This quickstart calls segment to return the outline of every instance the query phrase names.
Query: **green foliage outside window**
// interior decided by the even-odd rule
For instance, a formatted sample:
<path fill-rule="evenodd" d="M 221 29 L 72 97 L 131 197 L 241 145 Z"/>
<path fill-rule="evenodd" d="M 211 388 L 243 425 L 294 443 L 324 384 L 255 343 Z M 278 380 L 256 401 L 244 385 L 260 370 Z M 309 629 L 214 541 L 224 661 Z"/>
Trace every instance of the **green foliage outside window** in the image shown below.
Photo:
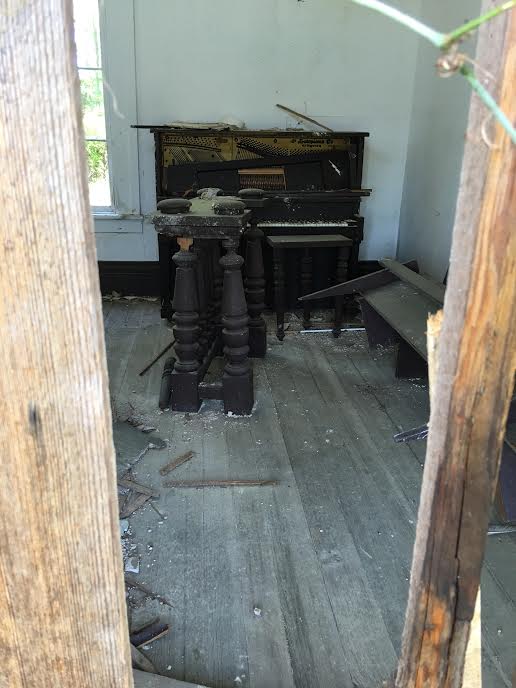
<path fill-rule="evenodd" d="M 88 158 L 89 182 L 93 183 L 107 177 L 108 170 L 107 153 L 107 147 L 104 139 L 105 135 L 104 114 L 102 74 L 100 70 L 81 70 L 81 101 L 86 138 L 102 140 L 87 140 L 85 144 Z"/>
<path fill-rule="evenodd" d="M 85 141 L 86 147 L 88 163 L 88 180 L 91 184 L 101 179 L 106 178 L 108 171 L 107 149 L 105 141 Z"/>

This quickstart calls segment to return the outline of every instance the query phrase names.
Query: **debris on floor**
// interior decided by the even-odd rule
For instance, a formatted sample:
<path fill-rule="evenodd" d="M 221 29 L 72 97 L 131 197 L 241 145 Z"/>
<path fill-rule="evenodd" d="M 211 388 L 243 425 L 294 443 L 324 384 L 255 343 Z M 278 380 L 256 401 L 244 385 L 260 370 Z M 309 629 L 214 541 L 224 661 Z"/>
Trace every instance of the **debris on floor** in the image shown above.
<path fill-rule="evenodd" d="M 165 605 L 172 608 L 173 606 L 171 602 L 166 598 L 156 593 L 151 590 L 145 585 L 139 582 L 131 576 L 126 576 L 125 581 L 126 587 L 135 589 L 143 593 L 145 597 L 156 600 Z"/>
<path fill-rule="evenodd" d="M 158 297 L 142 296 L 127 295 L 123 295 L 119 292 L 113 290 L 110 294 L 106 294 L 102 295 L 102 301 L 125 301 L 130 302 L 135 301 L 154 302 L 158 302 Z"/>
<path fill-rule="evenodd" d="M 146 434 L 150 433 L 156 430 L 157 428 L 153 426 L 147 425 L 139 419 L 132 416 L 129 416 L 126 420 L 127 423 L 136 429 Z"/>
<path fill-rule="evenodd" d="M 146 494 L 130 492 L 127 495 L 120 509 L 119 515 L 121 519 L 126 519 L 137 510 L 144 505 L 152 497 Z"/>
<path fill-rule="evenodd" d="M 113 433 L 117 462 L 117 472 L 119 477 L 125 477 L 124 474 L 138 463 L 145 455 L 149 450 L 159 450 L 167 447 L 167 441 L 162 439 L 156 435 L 150 435 L 142 432 L 129 423 L 120 420 L 113 423 Z"/>
<path fill-rule="evenodd" d="M 127 477 L 124 477 L 118 480 L 118 485 L 124 487 L 128 488 L 136 492 L 150 496 L 158 498 L 160 495 L 159 491 L 153 489 L 147 486 L 141 484 Z"/>
<path fill-rule="evenodd" d="M 133 668 L 139 669 L 144 672 L 148 673 L 157 674 L 157 670 L 150 660 L 136 647 L 131 643 L 131 656 L 132 664 Z"/>
<path fill-rule="evenodd" d="M 163 476 L 167 475 L 181 465 L 188 461 L 194 456 L 194 452 L 190 450 L 174 459 L 166 464 L 161 468 L 159 472 Z"/>
<path fill-rule="evenodd" d="M 169 632 L 170 628 L 168 624 L 163 622 L 157 617 L 130 633 L 130 643 L 138 648 L 141 648 L 163 637 Z"/>
<path fill-rule="evenodd" d="M 231 480 L 187 480 L 169 481 L 163 484 L 166 488 L 193 488 L 216 487 L 224 488 L 229 487 L 275 486 L 279 485 L 277 480 L 243 480 L 233 479 Z"/>
<path fill-rule="evenodd" d="M 138 574 L 140 570 L 140 560 L 138 555 L 134 555 L 126 557 L 125 564 L 124 568 L 125 572 L 130 573 Z"/>

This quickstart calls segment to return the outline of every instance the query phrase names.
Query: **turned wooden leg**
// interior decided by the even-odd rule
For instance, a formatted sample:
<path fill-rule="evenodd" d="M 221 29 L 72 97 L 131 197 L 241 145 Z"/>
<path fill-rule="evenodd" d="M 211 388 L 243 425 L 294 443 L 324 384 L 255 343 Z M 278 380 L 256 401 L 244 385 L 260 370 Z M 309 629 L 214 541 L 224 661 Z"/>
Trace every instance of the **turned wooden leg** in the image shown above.
<path fill-rule="evenodd" d="M 312 291 L 312 256 L 309 248 L 305 248 L 301 260 L 301 281 L 302 295 L 306 295 Z M 303 328 L 308 330 L 311 326 L 311 309 L 310 302 L 303 302 Z"/>
<path fill-rule="evenodd" d="M 285 276 L 283 260 L 283 250 L 274 247 L 273 252 L 273 264 L 274 286 L 274 304 L 276 313 L 277 327 L 277 338 L 282 342 L 284 338 L 285 293 Z"/>
<path fill-rule="evenodd" d="M 225 239 L 223 245 L 227 251 L 226 255 L 220 259 L 220 263 L 224 271 L 222 303 L 222 316 L 224 351 L 226 359 L 223 376 L 223 392 L 225 412 L 241 415 L 250 413 L 254 404 L 253 381 L 251 365 L 248 355 L 249 351 L 248 341 L 249 337 L 248 324 L 249 320 L 241 270 L 243 263 L 243 258 L 236 253 L 238 243 L 237 239 Z"/>
<path fill-rule="evenodd" d="M 196 267 L 197 261 L 197 255 L 189 250 L 193 240 L 189 238 L 181 238 L 177 240 L 181 249 L 173 257 L 176 268 L 175 285 L 173 303 L 174 312 L 173 319 L 174 325 L 173 329 L 175 341 L 174 348 L 176 358 L 173 372 L 171 376 L 171 409 L 181 411 L 197 411 L 201 405 L 198 392 L 198 374 L 199 362 L 198 358 L 199 314 Z"/>
<path fill-rule="evenodd" d="M 213 326 L 213 336 L 221 345 L 221 333 L 222 329 L 221 320 L 221 312 L 223 281 L 223 270 L 220 263 L 221 257 L 220 242 L 214 241 L 211 255 L 212 263 L 212 302 L 211 315 Z"/>
<path fill-rule="evenodd" d="M 336 274 L 336 284 L 342 283 L 348 280 L 349 276 L 349 264 L 348 260 L 349 254 L 349 249 L 346 247 L 340 247 L 338 251 Z M 333 335 L 336 339 L 339 337 L 341 333 L 343 312 L 345 300 L 344 297 L 337 296 L 335 299 L 335 318 L 333 331 Z"/>
<path fill-rule="evenodd" d="M 206 251 L 200 240 L 195 240 L 193 248 L 193 253 L 197 256 L 196 273 L 199 311 L 199 319 L 198 324 L 199 328 L 198 345 L 198 359 L 201 364 L 204 359 L 209 349 L 208 330 L 208 291 L 207 274 L 205 256 Z"/>
<path fill-rule="evenodd" d="M 173 310 L 171 300 L 171 290 L 172 272 L 171 257 L 173 249 L 175 246 L 175 240 L 168 236 L 158 233 L 159 276 L 160 284 L 161 317 L 171 320 L 173 314 Z"/>
<path fill-rule="evenodd" d="M 249 324 L 249 337 L 250 357 L 264 357 L 266 353 L 266 325 L 261 313 L 264 309 L 265 285 L 262 246 L 263 232 L 254 223 L 246 233 L 246 257 L 245 268 L 246 272 L 245 289 L 248 311 L 250 317 Z"/>
<path fill-rule="evenodd" d="M 175 360 L 174 357 L 170 357 L 165 360 L 162 376 L 160 390 L 159 405 L 160 409 L 165 409 L 169 408 L 170 404 L 172 378 Z"/>

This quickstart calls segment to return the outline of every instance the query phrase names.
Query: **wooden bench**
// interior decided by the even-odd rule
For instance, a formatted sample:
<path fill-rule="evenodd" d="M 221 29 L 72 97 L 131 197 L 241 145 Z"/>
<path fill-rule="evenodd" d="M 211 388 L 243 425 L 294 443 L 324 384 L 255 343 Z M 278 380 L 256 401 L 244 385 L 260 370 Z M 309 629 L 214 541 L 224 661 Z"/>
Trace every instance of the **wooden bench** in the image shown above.
<path fill-rule="evenodd" d="M 347 280 L 349 269 L 349 259 L 353 244 L 351 239 L 340 234 L 306 235 L 293 235 L 267 236 L 266 241 L 273 251 L 274 289 L 274 306 L 277 324 L 277 337 L 281 342 L 284 337 L 284 318 L 286 307 L 285 292 L 286 288 L 284 262 L 285 252 L 290 249 L 302 249 L 300 277 L 302 291 L 309 291 L 312 287 L 312 250 L 319 248 L 335 248 L 337 252 L 336 260 L 337 264 L 336 271 L 337 280 L 342 281 Z M 335 338 L 340 335 L 344 302 L 342 297 L 337 297 L 335 304 L 335 318 L 333 331 Z M 310 305 L 307 301 L 303 308 L 303 327 L 308 330 L 311 326 L 311 310 Z"/>
<path fill-rule="evenodd" d="M 360 293 L 359 299 L 369 344 L 373 348 L 398 343 L 396 370 L 396 377 L 424 377 L 427 371 L 426 328 L 428 315 L 434 313 L 443 306 L 445 286 L 418 274 L 418 267 L 415 261 L 403 264 L 391 259 L 382 259 L 380 263 L 385 269 L 301 298 L 302 301 L 331 296 L 339 298 L 347 294 Z"/>
<path fill-rule="evenodd" d="M 384 269 L 300 298 L 301 302 L 319 298 L 336 297 L 358 293 L 369 344 L 372 348 L 398 343 L 396 377 L 421 377 L 427 374 L 427 357 L 426 334 L 428 315 L 440 309 L 444 303 L 445 286 L 418 274 L 418 267 L 415 261 L 403 264 L 391 259 L 379 260 Z M 496 515 L 501 524 L 516 522 L 516 395 L 510 406 L 508 421 L 509 431 L 504 441 L 499 478 L 494 504 Z M 395 441 L 402 442 L 426 439 L 428 432 L 428 424 L 396 434 Z"/>

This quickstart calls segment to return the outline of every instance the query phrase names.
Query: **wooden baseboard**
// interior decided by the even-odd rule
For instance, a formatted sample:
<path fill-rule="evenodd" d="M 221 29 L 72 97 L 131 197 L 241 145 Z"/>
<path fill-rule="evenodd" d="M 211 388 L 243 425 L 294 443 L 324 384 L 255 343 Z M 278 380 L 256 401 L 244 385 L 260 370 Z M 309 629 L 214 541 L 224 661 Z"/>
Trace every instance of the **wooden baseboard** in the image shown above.
<path fill-rule="evenodd" d="M 124 295 L 147 296 L 159 296 L 159 262 L 121 261 L 99 261 L 98 265 L 100 278 L 101 294 L 110 294 L 113 290 Z"/>
<path fill-rule="evenodd" d="M 103 295 L 115 291 L 124 295 L 147 296 L 159 296 L 159 263 L 152 261 L 145 262 L 137 261 L 98 261 L 101 291 Z M 362 276 L 381 269 L 378 261 L 370 260 L 366 261 L 359 261 L 358 267 L 359 275 Z"/>

